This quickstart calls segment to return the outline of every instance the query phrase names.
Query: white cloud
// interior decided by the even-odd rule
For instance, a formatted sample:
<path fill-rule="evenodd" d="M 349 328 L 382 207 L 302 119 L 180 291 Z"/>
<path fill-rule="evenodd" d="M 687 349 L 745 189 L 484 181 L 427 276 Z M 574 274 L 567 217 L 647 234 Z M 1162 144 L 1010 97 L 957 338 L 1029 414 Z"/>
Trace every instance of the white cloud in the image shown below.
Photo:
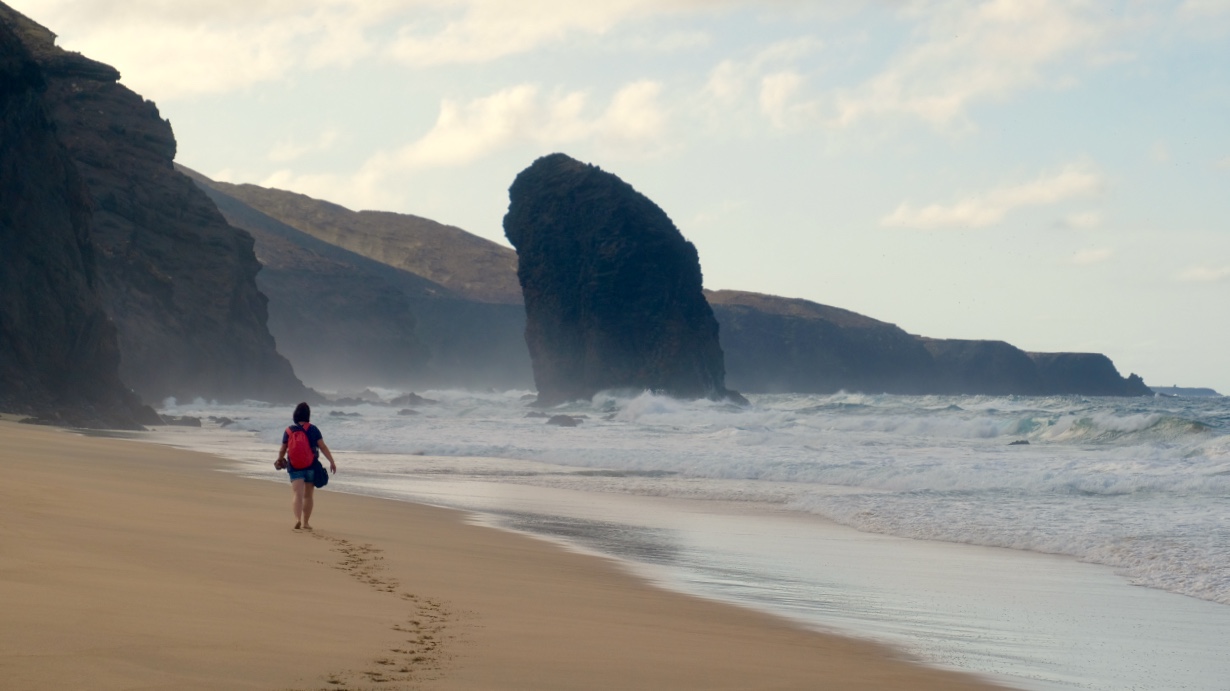
<path fill-rule="evenodd" d="M 257 180 L 255 184 L 265 187 L 292 191 L 346 206 L 354 210 L 374 209 L 384 210 L 398 208 L 398 204 L 404 200 L 404 191 L 390 186 L 388 178 L 365 171 L 351 174 L 341 173 L 302 173 L 286 167 L 262 177 L 254 175 L 244 176 L 243 181 Z"/>
<path fill-rule="evenodd" d="M 329 129 L 322 132 L 312 141 L 304 142 L 291 139 L 285 139 L 274 146 L 266 156 L 270 161 L 282 163 L 290 162 L 301 158 L 306 155 L 331 150 L 340 137 L 340 132 L 335 129 Z"/>
<path fill-rule="evenodd" d="M 530 51 L 577 34 L 596 36 L 605 35 L 621 24 L 652 16 L 697 9 L 708 10 L 723 4 L 698 0 L 608 0 L 601 2 L 576 2 L 572 0 L 470 0 L 451 4 L 455 7 L 463 7 L 459 17 L 455 13 L 441 29 L 408 23 L 400 29 L 396 39 L 388 48 L 388 54 L 399 61 L 416 66 L 462 63 L 480 63 Z M 685 39 L 695 41 L 695 35 Z"/>
<path fill-rule="evenodd" d="M 655 140 L 664 134 L 667 117 L 665 110 L 658 103 L 662 90 L 662 84 L 649 80 L 643 80 L 626 85 L 617 92 L 605 114 L 593 127 L 593 131 L 600 136 L 630 142 L 643 142 Z"/>
<path fill-rule="evenodd" d="M 1206 283 L 1226 281 L 1230 278 L 1230 265 L 1218 267 L 1203 265 L 1191 267 L 1182 272 L 1176 277 L 1178 281 L 1187 282 L 1195 282 Z"/>
<path fill-rule="evenodd" d="M 822 48 L 824 43 L 813 37 L 802 37 L 778 41 L 762 49 L 749 59 L 742 61 L 731 59 L 724 60 L 711 70 L 704 92 L 708 96 L 719 101 L 724 108 L 746 97 L 754 85 L 761 85 L 760 103 L 763 107 L 763 90 L 765 81 L 774 75 L 799 74 L 795 68 L 799 62 Z"/>
<path fill-rule="evenodd" d="M 1224 46 L 1224 42 L 1230 34 L 1230 0 L 1187 0 L 1180 5 L 1175 13 L 1176 27 L 1186 41 L 1210 42 L 1219 46 Z"/>
<path fill-rule="evenodd" d="M 577 35 L 603 35 L 624 24 L 642 19 L 688 12 L 711 12 L 729 3 L 700 0 L 609 0 L 593 4 L 561 0 L 340 0 L 210 0 L 196 3 L 173 0 L 13 0 L 14 7 L 59 33 L 61 46 L 116 66 L 126 84 L 138 92 L 160 100 L 233 91 L 280 79 L 301 70 L 346 65 L 380 55 L 417 66 L 453 63 L 479 63 L 532 50 Z M 702 44 L 708 38 L 699 31 L 675 31 L 651 43 L 661 51 Z"/>
<path fill-rule="evenodd" d="M 1112 249 L 1108 248 L 1088 248 L 1075 253 L 1070 259 L 1069 262 L 1076 265 L 1090 265 L 1100 263 L 1110 258 L 1114 253 Z"/>
<path fill-rule="evenodd" d="M 596 116 L 587 117 L 589 98 L 587 93 L 578 91 L 543 94 L 539 86 L 527 84 L 514 86 L 464 104 L 450 99 L 443 100 L 435 126 L 423 137 L 393 154 L 382 154 L 374 157 L 364 166 L 369 173 L 383 175 L 382 171 L 405 170 L 466 164 L 511 145 L 526 142 L 551 146 L 587 140 L 620 144 L 639 144 L 655 140 L 664 133 L 667 115 L 658 102 L 662 87 L 654 81 L 639 81 L 625 85 L 614 95 L 605 111 Z"/>
<path fill-rule="evenodd" d="M 577 92 L 555 97 L 545 105 L 540 98 L 538 87 L 526 84 L 509 88 L 463 105 L 451 99 L 442 102 L 437 120 L 432 130 L 390 160 L 375 160 L 374 165 L 416 168 L 467 163 L 519 137 L 529 136 L 539 127 L 554 119 L 566 129 L 571 128 L 585 101 L 584 94 Z"/>
<path fill-rule="evenodd" d="M 418 4 L 409 0 L 367 4 L 358 0 L 318 0 L 309 3 L 292 0 L 219 0 L 189 3 L 164 0 L 41 0 L 24 11 L 59 34 L 59 45 L 111 64 L 121 71 L 124 83 L 140 93 L 158 99 L 227 92 L 282 78 L 296 68 L 344 65 L 372 54 L 374 48 L 364 32 L 386 20 L 401 6 Z"/>
<path fill-rule="evenodd" d="M 1184 17 L 1195 19 L 1204 19 L 1226 15 L 1230 15 L 1230 0 L 1185 0 L 1179 9 L 1179 14 Z"/>
<path fill-rule="evenodd" d="M 1068 215 L 1064 220 L 1063 225 L 1069 228 L 1084 230 L 1099 227 L 1102 222 L 1102 218 L 1101 214 L 1095 211 L 1087 211 Z"/>
<path fill-rule="evenodd" d="M 892 213 L 882 219 L 880 224 L 890 227 L 929 229 L 951 227 L 976 228 L 985 227 L 1000 222 L 1009 213 L 1018 208 L 1051 205 L 1069 199 L 1096 193 L 1102 184 L 1102 177 L 1085 164 L 1070 164 L 1057 173 L 1042 175 L 1030 182 L 1000 187 L 983 194 L 975 195 L 950 204 L 932 204 L 918 208 L 904 202 Z"/>
<path fill-rule="evenodd" d="M 857 88 L 838 92 L 833 99 L 833 125 L 849 125 L 871 117 L 904 114 L 941 126 L 962 121 L 968 107 L 976 102 L 1005 98 L 1022 89 L 1066 84 L 1071 76 L 1062 71 L 1070 54 L 1097 46 L 1108 27 L 1104 15 L 1096 18 L 1081 16 L 1083 5 L 1059 0 L 994 0 L 978 3 L 917 3 L 908 5 L 906 16 L 920 19 L 919 41 L 892 60 L 886 69 Z"/>
<path fill-rule="evenodd" d="M 361 208 L 395 208 L 402 192 L 393 188 L 392 181 L 402 175 L 435 168 L 461 166 L 516 145 L 529 143 L 545 148 L 582 142 L 600 147 L 608 146 L 623 153 L 654 145 L 664 136 L 669 115 L 658 104 L 662 86 L 655 81 L 636 81 L 620 88 L 601 112 L 591 108 L 589 94 L 580 91 L 547 93 L 533 84 L 516 85 L 465 103 L 450 99 L 442 101 L 435 126 L 418 140 L 398 150 L 372 155 L 354 174 L 300 174 L 290 169 L 277 170 L 256 184 L 291 190 Z M 299 154 L 300 148 L 289 145 L 290 154 Z"/>
<path fill-rule="evenodd" d="M 724 102 L 731 102 L 740 96 L 745 88 L 745 80 L 740 64 L 732 60 L 724 60 L 712 70 L 704 91 L 712 97 Z"/>
<path fill-rule="evenodd" d="M 791 110 L 790 102 L 800 88 L 804 80 L 802 76 L 796 72 L 790 71 L 782 71 L 762 77 L 759 102 L 761 111 L 775 127 L 782 128 L 787 126 L 787 117 Z"/>

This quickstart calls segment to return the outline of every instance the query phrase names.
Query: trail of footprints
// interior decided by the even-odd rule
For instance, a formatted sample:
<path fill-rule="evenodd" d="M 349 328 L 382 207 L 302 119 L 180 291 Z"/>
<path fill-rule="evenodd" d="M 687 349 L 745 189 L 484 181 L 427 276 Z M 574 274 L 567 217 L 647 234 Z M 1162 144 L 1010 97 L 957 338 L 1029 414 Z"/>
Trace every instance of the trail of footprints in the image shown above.
<path fill-rule="evenodd" d="M 369 688 L 415 688 L 419 683 L 439 678 L 443 668 L 444 654 L 441 647 L 450 613 L 439 602 L 399 590 L 399 581 L 384 574 L 383 551 L 369 544 L 356 544 L 346 539 L 330 536 L 317 532 L 314 537 L 328 541 L 333 551 L 341 554 L 341 559 L 334 567 L 346 572 L 352 577 L 376 590 L 398 598 L 409 606 L 409 615 L 404 622 L 395 624 L 392 628 L 404 636 L 403 642 L 372 662 L 371 669 L 330 674 L 326 679 L 328 690 L 347 691 Z"/>

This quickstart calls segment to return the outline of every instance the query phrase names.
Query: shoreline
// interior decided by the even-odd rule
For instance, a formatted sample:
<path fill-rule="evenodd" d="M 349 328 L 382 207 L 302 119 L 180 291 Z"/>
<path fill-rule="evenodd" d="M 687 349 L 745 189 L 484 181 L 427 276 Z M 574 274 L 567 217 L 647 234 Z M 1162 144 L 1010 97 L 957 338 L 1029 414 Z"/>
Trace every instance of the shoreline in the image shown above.
<path fill-rule="evenodd" d="M 13 604 L 0 639 L 0 675 L 15 688 L 43 689 L 88 684 L 94 688 L 130 688 L 140 684 L 189 688 L 585 688 L 828 688 L 995 689 L 989 680 L 915 663 L 884 646 L 805 629 L 785 619 L 656 587 L 606 560 L 508 531 L 472 524 L 461 511 L 324 490 L 318 499 L 314 534 L 294 534 L 286 486 L 251 481 L 223 470 L 225 459 L 159 445 L 95 437 L 0 421 L 12 449 L 7 482 L 0 485 L 0 534 L 7 549 L 0 559 L 0 597 Z"/>

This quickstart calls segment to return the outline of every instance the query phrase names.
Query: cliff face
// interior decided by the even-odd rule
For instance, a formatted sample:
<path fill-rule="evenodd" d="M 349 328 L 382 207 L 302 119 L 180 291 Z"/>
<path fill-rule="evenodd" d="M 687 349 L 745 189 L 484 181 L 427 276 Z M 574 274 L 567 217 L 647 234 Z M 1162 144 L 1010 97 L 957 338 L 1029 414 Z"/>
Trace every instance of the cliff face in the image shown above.
<path fill-rule="evenodd" d="M 83 182 L 94 211 L 88 227 L 98 267 L 98 286 L 105 310 L 118 329 L 121 378 L 147 401 L 159 401 L 168 396 L 230 400 L 250 398 L 284 402 L 303 399 L 308 393 L 279 354 L 266 326 L 266 300 L 256 287 L 257 264 L 250 235 L 228 226 L 211 202 L 189 179 L 174 170 L 175 139 L 154 105 L 116 82 L 120 76 L 113 68 L 54 47 L 54 35 L 44 30 L 24 32 L 22 39 L 46 75 L 45 103 L 59 136 Z M 12 17 L 15 13 L 3 7 L 0 16 Z"/>
<path fill-rule="evenodd" d="M 99 297 L 95 261 L 87 230 L 91 219 L 89 196 L 70 158 L 58 138 L 43 101 L 45 77 L 19 39 L 18 33 L 37 29 L 0 4 L 0 410 L 34 415 L 43 420 L 79 426 L 133 428 L 154 416 L 121 382 L 118 373 L 119 354 L 114 326 L 107 317 Z"/>
<path fill-rule="evenodd" d="M 354 252 L 302 230 L 327 218 L 335 233 L 349 237 L 351 246 L 393 245 L 392 237 L 379 244 L 363 240 L 369 216 L 296 194 L 249 185 L 228 185 L 183 169 L 214 201 L 229 223 L 247 231 L 255 238 L 257 259 L 264 265 L 256 280 L 269 299 L 270 329 L 299 374 L 312 385 L 340 389 L 377 385 L 413 387 L 526 388 L 533 386 L 529 360 L 524 344 L 524 310 L 518 301 L 485 302 L 465 294 L 500 295 L 499 286 L 515 279 L 515 264 L 502 263 L 493 269 L 491 289 L 469 291 L 474 280 L 459 269 L 448 274 L 466 277 L 455 290 L 413 272 L 378 260 L 388 254 L 374 251 L 375 257 Z M 477 247 L 483 256 L 516 255 L 474 235 L 454 247 L 452 233 L 440 233 L 424 238 L 414 236 L 414 222 L 399 224 L 402 248 L 431 245 L 433 254 L 455 255 L 451 261 L 458 264 Z M 398 263 L 415 265 L 424 261 L 407 248 Z"/>
<path fill-rule="evenodd" d="M 920 339 L 926 348 L 934 357 L 939 375 L 940 386 L 937 393 L 988 395 L 1043 395 L 1050 393 L 1044 385 L 1033 360 L 1023 351 L 1005 342 L 951 339 Z"/>
<path fill-rule="evenodd" d="M 942 386 L 938 393 L 994 395 L 1027 395 L 1148 396 L 1154 394 L 1138 375 L 1121 376 L 1109 358 L 1102 354 L 1088 353 L 1027 353 L 1005 342 L 946 339 L 920 339 L 935 358 Z"/>
<path fill-rule="evenodd" d="M 729 382 L 743 391 L 759 393 L 793 392 L 806 393 L 829 393 L 841 390 L 874 393 L 994 395 L 1098 395 L 1131 396 L 1152 394 L 1136 374 L 1123 379 L 1108 358 L 1100 354 L 1027 353 L 1003 341 L 936 339 L 913 336 L 895 326 L 845 310 L 803 300 L 736 291 L 715 291 L 706 293 L 720 324 Z"/>
<path fill-rule="evenodd" d="M 510 207 L 504 219 L 505 234 L 519 254 L 518 276 L 525 302 L 527 322 L 525 336 L 539 393 L 540 405 L 590 397 L 603 389 L 649 389 L 684 398 L 739 396 L 727 390 L 717 322 L 704 298 L 698 255 L 662 210 L 617 177 L 558 153 L 541 158 L 517 176 L 510 189 Z"/>
<path fill-rule="evenodd" d="M 722 290 L 705 293 L 721 328 L 729 384 L 742 391 L 758 393 L 862 391 L 913 394 L 933 392 L 938 385 L 935 364 L 930 354 L 917 339 L 896 326 L 841 309 L 806 301 L 746 292 Z"/>
<path fill-rule="evenodd" d="M 1146 396 L 1154 393 L 1144 382 L 1141 377 L 1133 373 L 1126 378 L 1121 377 L 1113 363 L 1106 355 L 1095 353 L 1027 353 L 1036 365 L 1043 386 L 1047 393 L 1062 395 L 1068 394 L 1106 396 Z"/>

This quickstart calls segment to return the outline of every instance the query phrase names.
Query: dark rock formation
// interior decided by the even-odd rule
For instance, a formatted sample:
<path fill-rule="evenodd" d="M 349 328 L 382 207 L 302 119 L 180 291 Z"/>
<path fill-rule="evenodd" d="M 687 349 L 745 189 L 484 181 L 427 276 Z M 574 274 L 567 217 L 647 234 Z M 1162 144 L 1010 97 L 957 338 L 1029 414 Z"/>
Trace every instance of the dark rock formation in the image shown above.
<path fill-rule="evenodd" d="M 738 397 L 726 389 L 722 349 L 718 340 L 718 324 L 704 296 L 698 254 L 661 209 L 616 176 L 558 153 L 541 158 L 517 176 L 510 189 L 510 207 L 504 219 L 505 234 L 519 254 L 518 276 L 525 301 L 527 320 L 525 336 L 542 405 L 587 398 L 604 389 L 649 389 L 680 397 Z"/>
<path fill-rule="evenodd" d="M 161 416 L 162 425 L 192 427 L 198 428 L 202 427 L 202 422 L 201 418 L 193 416 Z"/>
<path fill-rule="evenodd" d="M 122 383 L 118 375 L 119 353 L 114 325 L 108 320 L 100 299 L 94 253 L 87 234 L 92 215 L 87 190 L 57 134 L 43 101 L 47 75 L 34 61 L 18 35 L 41 28 L 0 4 L 0 411 L 33 415 L 38 421 L 88 427 L 136 428 L 158 420 Z"/>
<path fill-rule="evenodd" d="M 577 417 L 563 414 L 551 416 L 546 422 L 546 424 L 551 425 L 565 427 L 576 427 L 580 425 L 583 419 Z"/>
<path fill-rule="evenodd" d="M 149 402 L 169 396 L 188 398 L 200 396 L 225 400 L 253 398 L 289 403 L 311 397 L 276 350 L 266 325 L 266 300 L 256 287 L 257 264 L 248 234 L 228 226 L 209 199 L 172 166 L 176 145 L 169 124 L 161 118 L 155 106 L 116 82 L 120 74 L 110 67 L 56 48 L 53 34 L 0 5 L 0 21 L 28 23 L 21 38 L 45 73 L 47 107 L 59 137 L 81 177 L 94 211 L 88 227 L 98 267 L 97 279 L 105 310 L 118 329 L 121 379 Z"/>
<path fill-rule="evenodd" d="M 219 183 L 181 167 L 200 185 L 231 224 L 247 231 L 255 238 L 257 256 L 264 267 L 257 277 L 258 286 L 269 298 L 269 328 L 298 373 L 313 385 L 333 388 L 372 384 L 403 387 L 529 388 L 533 381 L 523 337 L 525 319 L 518 292 L 514 301 L 501 286 L 509 282 L 516 286 L 514 252 L 473 236 L 453 246 L 454 234 L 445 230 L 416 240 L 413 236 L 420 224 L 404 222 L 397 226 L 404 237 L 398 267 L 379 260 L 391 254 L 391 237 L 374 245 L 385 249 L 370 256 L 343 248 L 302 229 L 315 227 L 322 237 L 343 236 L 352 247 L 370 247 L 362 239 L 374 220 L 398 216 L 394 214 L 369 215 L 293 193 L 254 186 Z M 403 267 L 420 263 L 412 248 L 430 245 L 432 256 L 456 254 L 446 265 L 457 280 L 450 288 Z M 477 278 L 464 270 L 466 256 L 474 257 L 480 268 L 487 259 L 504 257 L 489 267 L 493 287 L 474 286 Z M 331 327 L 320 331 L 313 326 L 312 314 Z M 471 296 L 501 296 L 501 301 L 489 302 Z"/>
<path fill-rule="evenodd" d="M 1049 395 L 1061 395 L 1072 394 L 1098 396 L 1142 396 L 1153 395 L 1153 391 L 1146 386 L 1141 377 L 1133 373 L 1126 378 L 1121 377 L 1111 360 L 1103 354 L 1091 353 L 1029 353 L 1028 355 L 1036 365 L 1045 393 Z"/>
<path fill-rule="evenodd" d="M 938 385 L 933 358 L 916 338 L 895 326 L 845 310 L 808 301 L 746 292 L 722 290 L 705 293 L 721 328 L 728 383 L 733 387 L 748 393 L 832 393 L 840 390 L 882 393 L 920 394 L 934 391 Z"/>
<path fill-rule="evenodd" d="M 426 405 L 434 405 L 439 403 L 439 401 L 423 397 L 413 392 L 408 393 L 397 397 L 389 401 L 389 405 L 396 406 L 408 406 L 415 405 L 419 406 Z"/>
<path fill-rule="evenodd" d="M 1047 393 L 1034 362 L 1027 353 L 1005 342 L 995 341 L 921 338 L 921 342 L 934 357 L 939 377 L 936 393 L 987 395 L 1042 395 Z"/>

